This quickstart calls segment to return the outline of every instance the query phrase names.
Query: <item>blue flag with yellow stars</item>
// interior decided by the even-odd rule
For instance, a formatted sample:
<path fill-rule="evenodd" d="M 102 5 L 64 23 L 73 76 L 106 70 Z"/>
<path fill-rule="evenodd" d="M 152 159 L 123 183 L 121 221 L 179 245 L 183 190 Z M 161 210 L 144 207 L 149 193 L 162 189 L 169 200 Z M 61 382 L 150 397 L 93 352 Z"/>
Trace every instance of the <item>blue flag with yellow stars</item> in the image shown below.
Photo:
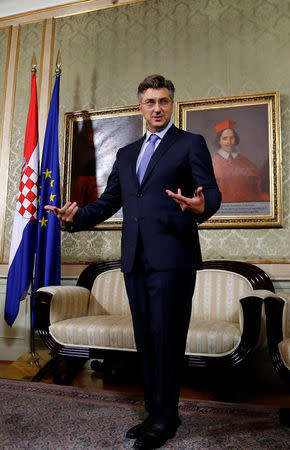
<path fill-rule="evenodd" d="M 60 226 L 60 222 L 52 211 L 44 209 L 44 205 L 48 205 L 60 207 L 61 200 L 60 195 L 59 153 L 58 138 L 59 104 L 59 90 L 60 76 L 57 74 L 51 100 L 44 142 L 42 161 L 39 182 L 39 196 L 37 242 L 35 270 L 34 291 L 41 287 L 51 285 L 60 285 L 61 247 Z"/>

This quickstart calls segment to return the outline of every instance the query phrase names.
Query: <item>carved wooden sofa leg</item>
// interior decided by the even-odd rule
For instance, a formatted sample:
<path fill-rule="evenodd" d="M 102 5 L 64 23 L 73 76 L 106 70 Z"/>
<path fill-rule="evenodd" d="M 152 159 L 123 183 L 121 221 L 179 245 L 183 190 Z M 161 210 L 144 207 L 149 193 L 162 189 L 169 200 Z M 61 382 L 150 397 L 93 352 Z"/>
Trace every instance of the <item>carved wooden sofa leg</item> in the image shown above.
<path fill-rule="evenodd" d="M 63 385 L 70 385 L 72 381 L 80 370 L 82 369 L 86 361 L 85 359 L 79 358 L 67 358 L 59 355 L 55 355 L 44 367 L 42 367 L 39 371 L 34 377 L 31 381 L 40 381 L 50 379 L 52 379 L 54 384 Z"/>

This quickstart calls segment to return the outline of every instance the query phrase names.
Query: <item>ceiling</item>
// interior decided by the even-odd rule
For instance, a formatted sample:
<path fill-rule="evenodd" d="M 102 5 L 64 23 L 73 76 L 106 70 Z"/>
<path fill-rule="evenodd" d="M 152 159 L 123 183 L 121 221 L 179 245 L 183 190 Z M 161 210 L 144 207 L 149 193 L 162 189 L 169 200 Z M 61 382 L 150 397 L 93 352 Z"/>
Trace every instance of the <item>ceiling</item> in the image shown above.
<path fill-rule="evenodd" d="M 80 0 L 24 0 L 26 1 L 20 0 L 0 0 L 0 18 L 18 14 L 26 12 L 40 9 L 44 9 L 48 7 L 64 4 L 67 4 L 79 1 Z"/>

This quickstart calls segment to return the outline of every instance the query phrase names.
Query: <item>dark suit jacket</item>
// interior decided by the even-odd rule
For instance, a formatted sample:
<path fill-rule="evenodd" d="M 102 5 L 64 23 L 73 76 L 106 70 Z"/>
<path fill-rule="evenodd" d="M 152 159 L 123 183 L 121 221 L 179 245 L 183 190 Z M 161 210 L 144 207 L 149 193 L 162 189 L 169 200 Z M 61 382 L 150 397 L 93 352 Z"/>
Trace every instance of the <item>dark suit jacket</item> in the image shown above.
<path fill-rule="evenodd" d="M 124 272 L 132 271 L 139 234 L 142 239 L 147 259 L 155 270 L 165 270 L 190 268 L 194 269 L 201 268 L 201 256 L 197 225 L 205 220 L 215 213 L 220 206 L 221 196 L 215 179 L 210 155 L 203 137 L 180 130 L 172 125 L 160 143 L 150 161 L 141 186 L 136 175 L 136 161 L 145 137 L 119 150 L 104 193 L 93 203 L 78 210 L 75 216 L 71 231 L 78 231 L 90 228 L 108 218 L 123 207 L 123 224 L 121 265 Z M 180 187 L 184 196 L 192 197 L 197 186 L 202 186 L 205 199 L 205 212 L 201 215 L 193 215 L 189 213 L 184 213 L 176 202 L 166 194 L 166 188 L 176 192 Z"/>

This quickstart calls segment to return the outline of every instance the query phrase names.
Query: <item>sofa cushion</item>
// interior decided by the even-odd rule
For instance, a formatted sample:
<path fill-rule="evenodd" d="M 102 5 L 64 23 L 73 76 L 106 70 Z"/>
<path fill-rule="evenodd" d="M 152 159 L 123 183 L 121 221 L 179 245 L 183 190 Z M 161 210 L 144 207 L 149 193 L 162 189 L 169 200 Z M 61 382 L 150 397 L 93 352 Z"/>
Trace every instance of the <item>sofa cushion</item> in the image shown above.
<path fill-rule="evenodd" d="M 125 316 L 117 315 L 101 315 L 97 316 L 88 316 L 64 320 L 53 324 L 49 327 L 49 331 L 56 341 L 62 344 L 89 347 L 123 349 L 134 350 L 135 348 L 132 320 L 130 315 Z"/>
<path fill-rule="evenodd" d="M 188 354 L 194 353 L 195 354 L 206 354 L 221 355 L 231 351 L 239 344 L 241 337 L 241 333 L 239 324 L 226 321 L 206 320 L 191 320 L 187 337 L 186 352 Z"/>
<path fill-rule="evenodd" d="M 66 345 L 74 345 L 86 347 L 107 348 L 129 350 L 135 350 L 135 344 L 131 316 L 111 315 L 101 315 L 97 316 L 91 316 L 69 319 L 58 322 L 50 326 L 49 331 L 57 342 Z M 193 320 L 190 325 L 187 342 L 186 353 L 215 354 L 221 354 L 229 352 L 238 345 L 241 336 L 239 324 L 232 323 L 225 321 L 213 321 Z"/>

